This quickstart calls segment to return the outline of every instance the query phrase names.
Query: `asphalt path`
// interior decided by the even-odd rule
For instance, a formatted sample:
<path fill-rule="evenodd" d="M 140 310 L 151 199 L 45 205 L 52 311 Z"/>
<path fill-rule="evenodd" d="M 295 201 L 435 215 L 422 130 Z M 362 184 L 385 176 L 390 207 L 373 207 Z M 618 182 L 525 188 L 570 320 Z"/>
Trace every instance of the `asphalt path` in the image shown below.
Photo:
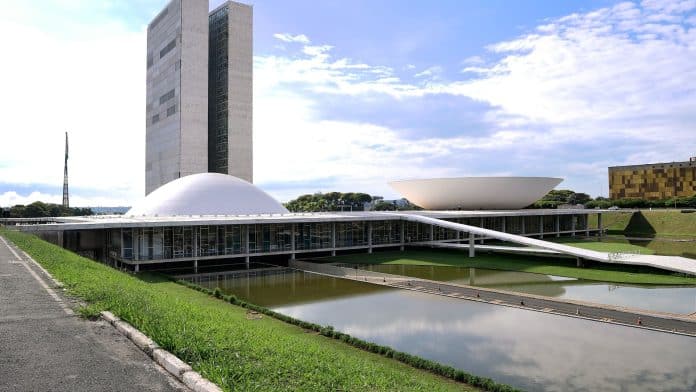
<path fill-rule="evenodd" d="M 54 287 L 52 281 L 18 249 L 4 238 L 0 236 L 0 391 L 185 391 L 189 390 L 153 361 L 129 340 L 104 321 L 86 321 L 75 315 L 73 303 Z"/>

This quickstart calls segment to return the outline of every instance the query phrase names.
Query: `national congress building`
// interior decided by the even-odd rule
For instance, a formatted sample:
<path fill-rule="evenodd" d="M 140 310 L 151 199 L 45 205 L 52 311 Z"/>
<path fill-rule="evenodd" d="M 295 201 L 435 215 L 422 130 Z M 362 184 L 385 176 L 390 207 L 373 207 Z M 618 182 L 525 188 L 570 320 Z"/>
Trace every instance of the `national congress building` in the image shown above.
<path fill-rule="evenodd" d="M 251 6 L 229 1 L 209 13 L 208 0 L 172 0 L 150 23 L 147 30 L 146 145 L 146 194 L 173 180 L 192 174 L 210 172 L 227 174 L 253 182 L 252 132 L 252 24 L 253 10 Z"/>

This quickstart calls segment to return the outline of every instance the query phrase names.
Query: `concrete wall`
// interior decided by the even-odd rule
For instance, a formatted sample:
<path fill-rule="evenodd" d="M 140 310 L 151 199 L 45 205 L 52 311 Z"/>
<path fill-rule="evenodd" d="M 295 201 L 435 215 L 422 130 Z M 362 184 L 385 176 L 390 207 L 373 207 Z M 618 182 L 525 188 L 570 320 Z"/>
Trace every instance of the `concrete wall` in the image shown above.
<path fill-rule="evenodd" d="M 207 171 L 207 66 L 208 0 L 172 0 L 149 24 L 147 38 L 146 109 L 146 194 L 166 183 L 185 175 Z M 172 90 L 175 94 L 171 99 L 161 100 Z M 167 51 L 173 41 L 175 46 Z"/>
<path fill-rule="evenodd" d="M 204 173 L 208 171 L 208 71 L 208 0 L 182 0 L 182 40 L 181 77 L 181 176 L 199 173 Z"/>

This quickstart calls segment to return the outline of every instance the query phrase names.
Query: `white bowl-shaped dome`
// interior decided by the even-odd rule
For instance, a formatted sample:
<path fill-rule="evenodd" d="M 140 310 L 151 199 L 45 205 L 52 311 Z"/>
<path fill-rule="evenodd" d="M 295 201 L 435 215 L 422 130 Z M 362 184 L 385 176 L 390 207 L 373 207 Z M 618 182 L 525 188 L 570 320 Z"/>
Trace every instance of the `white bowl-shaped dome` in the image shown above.
<path fill-rule="evenodd" d="M 152 192 L 128 211 L 126 215 L 141 216 L 208 215 L 245 215 L 268 214 L 280 214 L 289 212 L 282 205 L 262 190 L 248 182 L 233 176 L 216 173 L 201 173 L 183 177 L 165 184 Z"/>
<path fill-rule="evenodd" d="M 564 179 L 559 178 L 545 177 L 462 177 L 458 178 L 444 178 L 392 181 L 388 184 L 411 202 L 425 209 L 434 210 L 462 209 L 469 210 L 492 209 L 519 209 L 528 206 L 541 198 Z"/>

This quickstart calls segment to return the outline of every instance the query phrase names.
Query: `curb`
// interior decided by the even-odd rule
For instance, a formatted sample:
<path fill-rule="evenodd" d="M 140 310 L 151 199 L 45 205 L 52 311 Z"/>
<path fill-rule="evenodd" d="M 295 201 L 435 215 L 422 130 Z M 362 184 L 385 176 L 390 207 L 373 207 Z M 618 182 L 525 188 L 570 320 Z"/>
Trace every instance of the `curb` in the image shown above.
<path fill-rule="evenodd" d="M 122 334 L 127 337 L 139 348 L 166 370 L 194 392 L 223 392 L 217 385 L 202 377 L 199 373 L 192 370 L 191 366 L 187 364 L 174 355 L 161 348 L 153 341 L 144 334 L 129 324 L 121 320 L 110 312 L 104 310 L 101 314 L 101 318 L 110 324 Z"/>

